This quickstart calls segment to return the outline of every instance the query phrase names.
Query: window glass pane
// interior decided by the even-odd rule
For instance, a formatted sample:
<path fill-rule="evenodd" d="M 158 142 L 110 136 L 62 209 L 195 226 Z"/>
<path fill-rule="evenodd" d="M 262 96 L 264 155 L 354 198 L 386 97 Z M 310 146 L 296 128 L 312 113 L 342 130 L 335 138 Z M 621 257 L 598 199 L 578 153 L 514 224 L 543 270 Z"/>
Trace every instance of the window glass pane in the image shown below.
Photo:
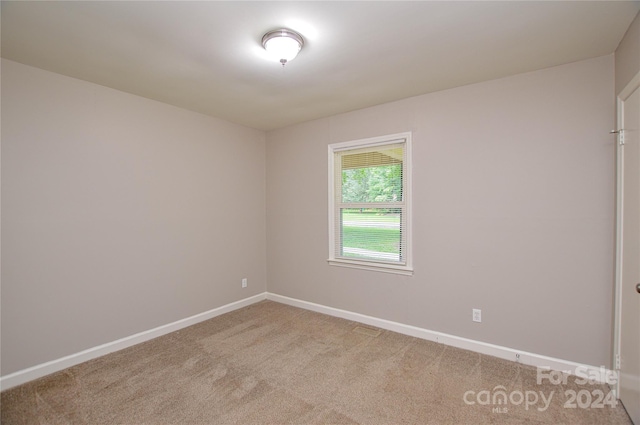
<path fill-rule="evenodd" d="M 348 169 L 342 171 L 342 202 L 398 202 L 402 201 L 402 164 L 389 165 L 373 167 Z"/>
<path fill-rule="evenodd" d="M 368 148 L 341 153 L 341 191 L 342 197 L 340 201 L 345 203 L 352 202 L 362 203 L 375 202 L 401 202 L 403 198 L 403 172 L 404 150 L 402 146 L 393 145 L 376 148 Z"/>
<path fill-rule="evenodd" d="M 340 212 L 340 218 L 341 232 L 340 236 L 341 246 L 341 256 L 354 258 L 396 262 L 402 261 L 401 208 L 374 208 L 370 209 L 342 208 Z"/>

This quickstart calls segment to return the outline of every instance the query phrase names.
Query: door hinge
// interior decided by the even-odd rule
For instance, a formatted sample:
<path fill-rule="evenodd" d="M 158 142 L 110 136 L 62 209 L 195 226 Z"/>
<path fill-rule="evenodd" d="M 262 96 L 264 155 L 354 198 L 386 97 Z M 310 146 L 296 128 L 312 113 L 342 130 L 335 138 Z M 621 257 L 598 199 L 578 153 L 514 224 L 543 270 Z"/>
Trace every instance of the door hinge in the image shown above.
<path fill-rule="evenodd" d="M 618 135 L 618 141 L 619 145 L 624 145 L 624 129 L 621 129 L 617 130 L 612 130 L 611 129 L 610 134 L 614 134 Z"/>
<path fill-rule="evenodd" d="M 620 356 L 621 355 L 617 354 L 615 356 L 615 362 L 614 369 L 619 370 L 621 367 L 621 363 Z"/>

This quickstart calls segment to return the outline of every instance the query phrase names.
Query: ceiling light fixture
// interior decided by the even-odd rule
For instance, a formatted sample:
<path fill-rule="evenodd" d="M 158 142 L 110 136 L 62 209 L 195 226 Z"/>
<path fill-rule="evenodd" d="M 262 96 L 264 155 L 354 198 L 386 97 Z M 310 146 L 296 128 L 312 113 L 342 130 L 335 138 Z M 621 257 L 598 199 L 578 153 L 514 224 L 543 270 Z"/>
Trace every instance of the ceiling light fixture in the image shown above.
<path fill-rule="evenodd" d="M 291 30 L 285 29 L 278 29 L 266 33 L 262 39 L 262 45 L 269 54 L 276 59 L 278 59 L 283 66 L 288 62 L 294 59 L 305 43 L 301 35 Z"/>

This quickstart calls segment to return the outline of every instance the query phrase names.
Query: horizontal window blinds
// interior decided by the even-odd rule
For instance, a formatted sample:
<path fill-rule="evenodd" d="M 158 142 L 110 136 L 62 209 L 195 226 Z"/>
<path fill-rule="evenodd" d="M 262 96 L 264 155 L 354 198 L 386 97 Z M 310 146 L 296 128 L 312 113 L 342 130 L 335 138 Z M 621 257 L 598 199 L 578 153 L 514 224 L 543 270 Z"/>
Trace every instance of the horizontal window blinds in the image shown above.
<path fill-rule="evenodd" d="M 406 241 L 406 205 L 405 201 L 406 171 L 406 156 L 405 141 L 401 140 L 392 143 L 338 151 L 334 152 L 334 196 L 335 213 L 334 222 L 335 258 L 356 259 L 397 264 L 401 265 L 405 264 Z"/>

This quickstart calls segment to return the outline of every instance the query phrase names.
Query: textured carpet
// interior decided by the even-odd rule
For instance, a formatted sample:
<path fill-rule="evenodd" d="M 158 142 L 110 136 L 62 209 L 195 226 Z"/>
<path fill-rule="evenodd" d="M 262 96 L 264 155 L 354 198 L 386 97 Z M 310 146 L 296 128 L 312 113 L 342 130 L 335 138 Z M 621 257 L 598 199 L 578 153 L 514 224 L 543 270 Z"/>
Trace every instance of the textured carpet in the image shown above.
<path fill-rule="evenodd" d="M 85 363 L 1 393 L 1 424 L 313 424 L 600 424 L 631 424 L 623 407 L 590 407 L 601 391 L 606 395 L 609 387 L 592 384 L 577 385 L 572 377 L 564 384 L 553 385 L 547 380 L 541 385 L 537 385 L 535 368 L 382 330 L 378 333 L 356 323 L 268 301 L 264 301 L 153 340 Z M 503 387 L 507 396 L 506 403 L 496 396 Z M 572 391 L 582 396 L 571 404 Z M 540 395 L 551 400 L 546 409 Z M 534 391 L 540 399 L 533 405 Z"/>

